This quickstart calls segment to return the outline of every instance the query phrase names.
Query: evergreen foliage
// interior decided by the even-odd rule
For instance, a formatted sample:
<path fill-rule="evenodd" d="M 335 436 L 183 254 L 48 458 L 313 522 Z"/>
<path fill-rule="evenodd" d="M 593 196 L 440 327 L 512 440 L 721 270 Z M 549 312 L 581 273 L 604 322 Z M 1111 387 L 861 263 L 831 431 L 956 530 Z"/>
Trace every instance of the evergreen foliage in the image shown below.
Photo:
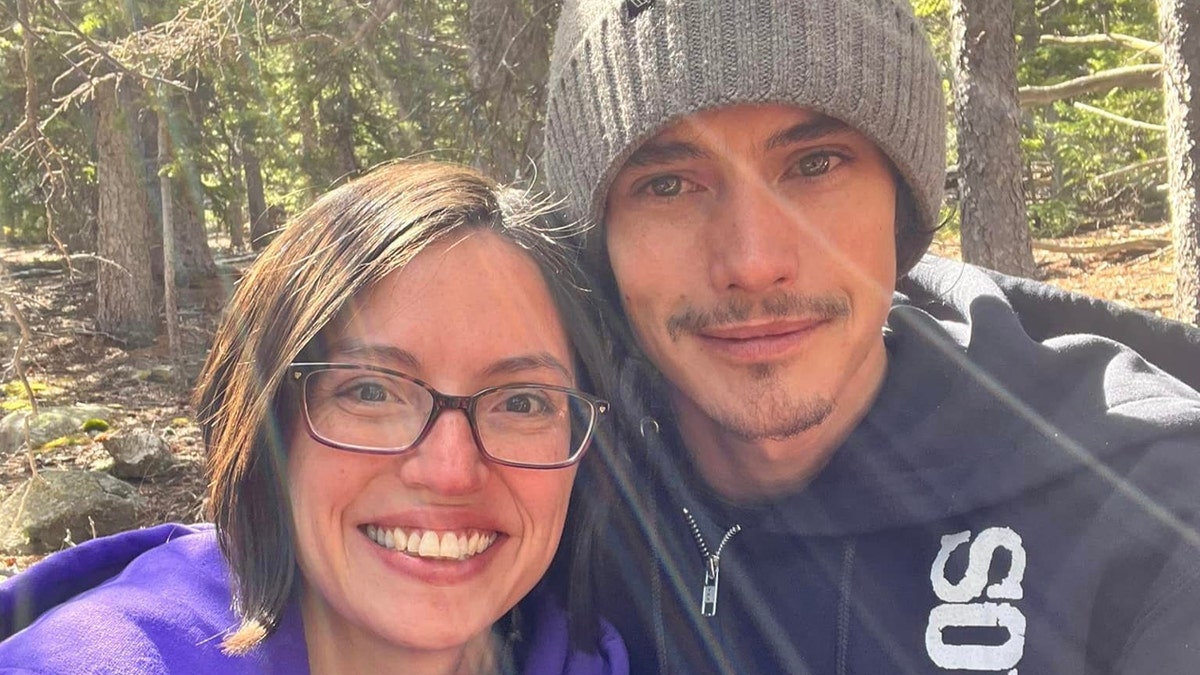
<path fill-rule="evenodd" d="M 35 49 L 32 58 L 43 143 L 36 143 L 28 132 L 15 135 L 0 154 L 0 223 L 9 242 L 46 242 L 49 225 L 72 250 L 92 250 L 96 211 L 95 113 L 86 89 L 89 79 L 113 72 L 97 45 L 134 73 L 169 80 L 179 166 L 192 166 L 212 231 L 244 226 L 249 218 L 243 161 L 251 151 L 260 159 L 266 200 L 274 218 L 297 211 L 330 185 L 391 158 L 429 155 L 468 162 L 510 178 L 535 178 L 526 155 L 536 155 L 547 38 L 558 8 L 551 0 L 314 0 L 274 2 L 263 0 L 29 0 Z M 1164 167 L 1156 163 L 1102 180 L 1104 174 L 1163 156 L 1164 133 L 1119 122 L 1074 105 L 1077 101 L 1125 118 L 1163 124 L 1160 89 L 1117 89 L 1023 110 L 1025 183 L 1034 236 L 1051 236 L 1119 222 L 1165 220 Z M 1156 54 L 1119 45 L 1044 44 L 1039 37 L 1119 33 L 1157 41 L 1155 6 L 1148 0 L 1017 0 L 1020 85 L 1050 85 L 1119 66 L 1159 62 Z M 9 2 L 0 12 L 0 139 L 20 129 L 25 116 L 24 29 Z M 912 0 L 931 35 L 948 77 L 948 0 Z M 484 7 L 510 18 L 505 30 L 517 32 L 487 52 L 471 29 L 471 12 Z M 150 130 L 156 102 L 147 96 L 139 120 Z M 148 182 L 155 176 L 151 148 L 147 148 Z M 495 74 L 506 76 L 499 92 Z"/>

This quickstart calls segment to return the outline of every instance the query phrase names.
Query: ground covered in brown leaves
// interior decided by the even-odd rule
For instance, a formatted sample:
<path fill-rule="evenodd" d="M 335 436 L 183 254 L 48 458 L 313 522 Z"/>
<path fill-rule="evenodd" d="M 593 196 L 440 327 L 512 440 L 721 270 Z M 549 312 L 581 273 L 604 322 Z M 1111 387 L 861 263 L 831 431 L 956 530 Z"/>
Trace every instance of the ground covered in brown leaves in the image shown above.
<path fill-rule="evenodd" d="M 179 462 L 172 471 L 136 486 L 147 502 L 137 517 L 145 525 L 168 521 L 192 522 L 204 518 L 203 447 L 190 407 L 190 394 L 235 272 L 245 261 L 223 266 L 224 275 L 202 288 L 183 289 L 180 302 L 184 354 L 176 364 L 170 359 L 164 338 L 149 348 L 129 350 L 94 330 L 94 260 L 79 259 L 70 271 L 55 253 L 44 248 L 0 249 L 4 267 L 0 290 L 14 298 L 32 331 L 24 361 L 41 405 L 97 404 L 117 408 L 116 426 L 148 428 L 166 438 Z M 1049 242 L 1054 247 L 1071 249 L 1067 252 L 1037 249 L 1035 253 L 1042 279 L 1065 288 L 1102 297 L 1170 317 L 1173 285 L 1170 247 L 1115 250 L 1114 242 L 1170 239 L 1166 227 L 1136 229 L 1125 226 Z M 38 468 L 87 468 L 99 462 L 106 454 L 96 439 L 83 438 L 34 453 Z M 29 458 L 22 454 L 9 455 L 4 448 L 0 455 L 0 500 L 29 476 Z M 11 367 L 4 374 L 5 412 L 27 404 Z M 20 333 L 17 323 L 5 313 L 0 351 L 9 356 L 14 353 Z M 959 258 L 957 237 L 945 233 L 933 244 L 934 253 Z M 0 568 L 23 567 L 30 560 L 0 559 Z"/>
<path fill-rule="evenodd" d="M 30 329 L 30 339 L 22 360 L 39 406 L 69 406 L 80 402 L 114 408 L 114 429 L 144 428 L 154 431 L 168 442 L 179 463 L 160 475 L 135 485 L 146 502 L 136 517 L 144 525 L 167 521 L 194 522 L 203 519 L 203 447 L 190 405 L 190 394 L 230 285 L 229 273 L 204 287 L 181 289 L 179 303 L 183 354 L 173 362 L 164 337 L 150 347 L 126 350 L 119 342 L 95 331 L 94 260 L 74 260 L 69 270 L 58 255 L 43 248 L 0 249 L 4 267 L 0 289 L 15 301 Z M 38 469 L 88 468 L 102 463 L 107 456 L 97 436 L 80 435 L 47 444 L 31 454 Z M 0 447 L 0 500 L 7 496 L 30 476 L 30 456 Z M 30 404 L 11 363 L 3 376 L 3 415 Z M 5 310 L 0 338 L 0 350 L 7 363 L 15 352 L 21 333 L 19 323 Z M 29 560 L 0 558 L 0 569 L 24 566 Z"/>
<path fill-rule="evenodd" d="M 1169 225 L 1150 226 L 1119 226 L 1055 240 L 1035 242 L 1034 255 L 1042 280 L 1065 289 L 1115 301 L 1124 305 L 1149 311 L 1168 318 L 1175 318 L 1172 306 L 1174 288 L 1173 249 L 1165 244 L 1171 237 Z M 960 258 L 957 234 L 946 233 L 935 239 L 930 251 L 947 257 Z"/>

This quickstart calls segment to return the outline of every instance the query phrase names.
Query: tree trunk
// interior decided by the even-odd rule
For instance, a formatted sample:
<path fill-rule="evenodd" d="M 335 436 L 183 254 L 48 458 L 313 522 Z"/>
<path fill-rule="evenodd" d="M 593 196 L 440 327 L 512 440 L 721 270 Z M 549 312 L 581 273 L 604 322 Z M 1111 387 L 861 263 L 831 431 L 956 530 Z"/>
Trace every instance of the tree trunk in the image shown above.
<path fill-rule="evenodd" d="M 502 181 L 515 181 L 534 174 L 533 162 L 541 153 L 541 111 L 548 68 L 550 42 L 557 13 L 557 3 L 550 0 L 470 0 L 468 7 L 468 73 L 477 108 L 474 118 L 476 131 L 476 165 Z"/>
<path fill-rule="evenodd" d="M 1032 278 L 1036 276 L 1022 184 L 1019 119 L 1016 79 L 1016 52 L 1012 0 L 952 0 L 952 47 L 955 65 L 953 86 L 958 137 L 962 249 L 963 260 L 1010 274 Z"/>
<path fill-rule="evenodd" d="M 322 191 L 326 189 L 330 182 L 326 178 L 330 168 L 320 160 L 321 154 L 319 150 L 321 141 L 320 130 L 313 112 L 314 103 L 303 95 L 299 95 L 296 120 L 299 128 L 301 149 L 300 164 L 305 174 L 309 177 L 312 184 Z M 302 61 L 297 67 L 303 67 Z"/>
<path fill-rule="evenodd" d="M 172 179 L 176 262 L 176 279 L 181 284 L 192 285 L 215 276 L 216 268 L 208 242 L 204 213 L 202 188 L 195 166 L 186 160 L 181 160 L 181 175 Z"/>
<path fill-rule="evenodd" d="M 188 286 L 215 276 L 216 268 L 209 245 L 205 216 L 205 200 L 204 189 L 194 160 L 196 148 L 201 146 L 201 128 L 204 123 L 206 111 L 197 91 L 171 99 L 172 105 L 182 106 L 187 112 L 186 121 L 173 116 L 169 136 L 179 171 L 173 179 L 172 191 L 174 199 L 175 237 L 178 282 Z M 189 76 L 192 80 L 204 84 L 198 76 Z"/>
<path fill-rule="evenodd" d="M 1174 304 L 1176 319 L 1200 326 L 1200 5 L 1193 0 L 1159 0 L 1159 21 L 1164 50 L 1164 103 L 1168 129 L 1167 138 L 1168 176 L 1175 257 L 1176 286 Z"/>
<path fill-rule="evenodd" d="M 361 169 L 355 150 L 355 109 L 356 103 L 350 87 L 349 74 L 343 72 L 337 81 L 337 94 L 321 101 L 320 106 L 322 121 L 329 131 L 328 140 L 333 152 L 333 167 L 335 174 L 332 178 L 336 181 L 356 175 Z"/>
<path fill-rule="evenodd" d="M 172 186 L 173 181 L 169 174 L 171 163 L 171 147 L 168 101 L 166 97 L 159 95 L 159 103 L 157 137 L 158 180 L 161 194 L 162 216 L 164 303 L 164 316 L 169 352 L 173 361 L 177 361 L 181 352 L 178 331 L 178 308 L 176 296 L 176 282 L 178 258 L 175 243 L 175 217 L 174 198 Z"/>
<path fill-rule="evenodd" d="M 240 198 L 236 198 L 226 205 L 226 209 L 223 214 L 223 219 L 227 227 L 230 237 L 230 245 L 232 249 L 240 251 L 245 249 L 244 221 L 245 223 L 243 206 Z"/>
<path fill-rule="evenodd" d="M 132 346 L 141 346 L 151 343 L 155 338 L 156 318 L 147 233 L 151 225 L 144 168 L 135 123 L 123 111 L 135 110 L 129 82 L 120 86 L 107 82 L 96 88 L 97 127 L 96 136 L 98 185 L 99 189 L 97 251 L 100 259 L 97 266 L 97 328 Z"/>
<path fill-rule="evenodd" d="M 257 137 L 257 126 L 248 122 L 242 126 L 242 137 L 240 145 L 241 161 L 244 171 L 250 228 L 251 246 L 253 250 L 260 250 L 270 241 L 271 225 L 267 212 L 260 160 L 256 149 Z"/>

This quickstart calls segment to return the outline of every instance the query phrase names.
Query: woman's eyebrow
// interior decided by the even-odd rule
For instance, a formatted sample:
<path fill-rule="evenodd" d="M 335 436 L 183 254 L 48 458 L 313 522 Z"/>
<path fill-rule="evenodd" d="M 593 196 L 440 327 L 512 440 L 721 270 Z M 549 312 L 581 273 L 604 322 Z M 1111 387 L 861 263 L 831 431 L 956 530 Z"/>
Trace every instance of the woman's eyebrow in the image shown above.
<path fill-rule="evenodd" d="M 539 352 L 501 359 L 487 367 L 484 372 L 486 376 L 508 375 L 536 370 L 552 370 L 558 372 L 568 380 L 572 380 L 573 376 L 570 371 L 564 364 L 551 354 L 547 352 Z"/>
<path fill-rule="evenodd" d="M 411 352 L 395 346 L 389 345 L 366 343 L 356 339 L 349 339 L 336 342 L 330 348 L 329 354 L 354 359 L 363 359 L 371 362 L 402 366 L 411 369 L 419 368 L 420 361 Z"/>
<path fill-rule="evenodd" d="M 848 126 L 840 120 L 822 115 L 810 120 L 797 124 L 775 133 L 768 138 L 765 148 L 769 150 L 777 149 L 791 144 L 819 139 L 829 135 L 848 130 Z"/>

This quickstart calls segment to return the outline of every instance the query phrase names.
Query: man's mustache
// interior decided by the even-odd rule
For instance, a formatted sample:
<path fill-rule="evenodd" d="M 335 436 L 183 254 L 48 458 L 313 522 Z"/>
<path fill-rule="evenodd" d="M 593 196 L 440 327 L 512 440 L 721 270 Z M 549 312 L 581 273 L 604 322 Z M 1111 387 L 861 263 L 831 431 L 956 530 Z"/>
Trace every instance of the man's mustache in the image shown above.
<path fill-rule="evenodd" d="M 754 318 L 831 320 L 846 317 L 850 312 L 849 301 L 844 297 L 823 295 L 819 296 L 790 293 L 776 293 L 757 300 L 733 298 L 707 310 L 690 305 L 684 307 L 669 318 L 667 324 L 668 333 L 672 340 L 678 340 L 683 333 L 696 333 L 714 327 L 743 322 Z"/>

